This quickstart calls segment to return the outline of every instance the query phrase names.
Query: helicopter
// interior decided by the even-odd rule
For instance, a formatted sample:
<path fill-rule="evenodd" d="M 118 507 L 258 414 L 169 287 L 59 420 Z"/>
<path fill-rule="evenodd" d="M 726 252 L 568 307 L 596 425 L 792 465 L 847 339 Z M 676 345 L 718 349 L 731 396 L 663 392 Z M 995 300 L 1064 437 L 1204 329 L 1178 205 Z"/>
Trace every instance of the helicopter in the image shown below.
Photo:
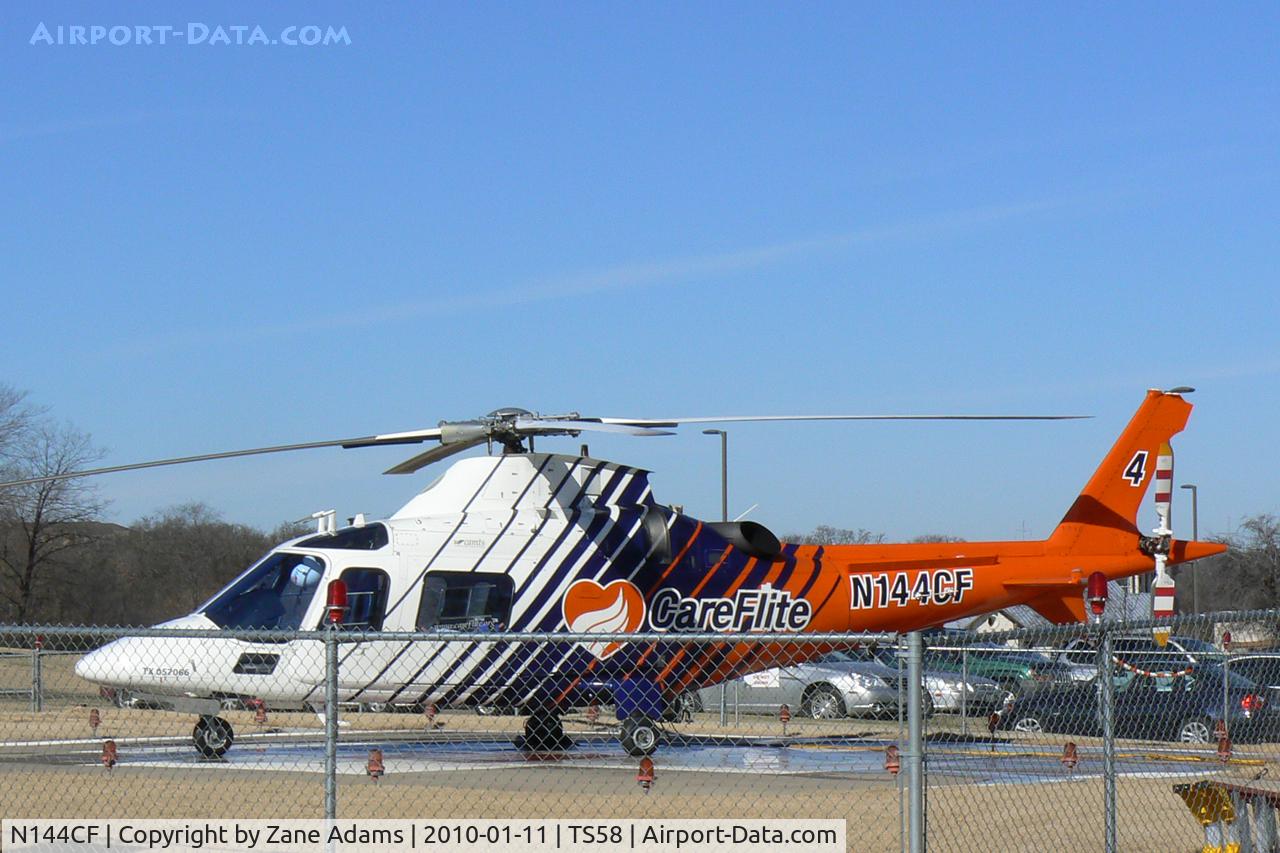
<path fill-rule="evenodd" d="M 344 528 L 322 512 L 317 530 L 278 545 L 193 612 L 157 628 L 309 630 L 324 626 L 335 580 L 345 595 L 343 626 L 362 638 L 342 642 L 338 689 L 342 702 L 511 710 L 526 716 L 522 749 L 566 747 L 561 714 L 606 694 L 616 707 L 621 745 L 630 755 L 650 755 L 660 743 L 660 725 L 688 691 L 772 666 L 769 644 L 713 643 L 694 646 L 620 641 L 618 634 L 906 632 L 1026 603 L 1054 622 L 1083 621 L 1093 582 L 1157 571 L 1157 585 L 1172 583 L 1167 567 L 1219 553 L 1225 545 L 1174 539 L 1167 519 L 1173 460 L 1168 441 L 1185 427 L 1192 407 L 1183 388 L 1150 391 L 1050 537 L 1040 541 L 827 545 L 784 543 L 760 522 L 706 522 L 655 499 L 644 469 L 588 456 L 535 451 L 534 438 L 600 432 L 640 436 L 670 435 L 681 424 L 744 421 L 845 420 L 1049 420 L 1066 416 L 840 415 L 643 419 L 543 416 L 516 407 L 423 430 L 199 455 L 75 472 L 70 477 L 293 450 L 439 442 L 385 472 L 405 475 L 477 446 L 489 445 L 489 455 L 462 458 L 384 521 L 356 517 Z M 323 701 L 323 643 L 309 638 L 281 642 L 125 636 L 88 653 L 74 667 L 80 678 L 198 716 L 191 738 L 200 755 L 217 759 L 232 746 L 235 731 L 219 711 L 230 700 L 315 708 Z M 1140 503 L 1154 481 L 1160 524 L 1148 537 L 1136 525 Z M 369 640 L 370 633 L 432 631 L 439 640 Z M 541 635 L 537 644 L 487 639 L 504 631 Z M 825 650 L 815 645 L 787 647 L 793 664 Z"/>

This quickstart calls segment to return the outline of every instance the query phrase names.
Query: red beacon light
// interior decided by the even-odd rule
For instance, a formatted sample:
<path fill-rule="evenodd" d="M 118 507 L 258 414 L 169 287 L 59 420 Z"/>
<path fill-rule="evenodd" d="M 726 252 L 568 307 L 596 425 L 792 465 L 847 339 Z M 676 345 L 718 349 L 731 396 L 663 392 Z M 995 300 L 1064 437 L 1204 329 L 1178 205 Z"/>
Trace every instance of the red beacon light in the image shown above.
<path fill-rule="evenodd" d="M 336 625 L 341 624 L 348 609 L 348 592 L 346 583 L 340 579 L 336 579 L 329 582 L 327 592 L 326 618 L 329 623 Z"/>
<path fill-rule="evenodd" d="M 1096 571 L 1088 577 L 1087 582 L 1085 598 L 1091 613 L 1095 619 L 1100 619 L 1105 611 L 1108 595 L 1108 584 L 1106 576 L 1101 572 Z"/>

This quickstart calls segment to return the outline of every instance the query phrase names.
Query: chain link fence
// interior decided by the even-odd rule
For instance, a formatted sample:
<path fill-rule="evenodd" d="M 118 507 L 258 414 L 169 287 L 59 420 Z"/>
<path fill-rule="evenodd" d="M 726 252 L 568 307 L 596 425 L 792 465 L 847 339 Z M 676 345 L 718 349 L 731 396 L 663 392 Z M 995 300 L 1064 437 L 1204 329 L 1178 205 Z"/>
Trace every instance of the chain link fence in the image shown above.
<path fill-rule="evenodd" d="M 925 670 L 964 671 L 996 682 L 1012 698 L 977 731 L 953 733 L 936 715 L 927 725 L 927 837 L 929 850 L 977 850 L 981 838 L 1001 849 L 1097 849 L 1133 851 L 1280 850 L 1275 829 L 1275 809 L 1280 793 L 1280 650 L 1271 651 L 1280 613 L 1270 611 L 1165 620 L 1157 624 L 1168 633 L 1164 646 L 1155 640 L 1152 623 L 1067 627 L 951 637 L 930 644 L 924 655 Z M 1237 642 L 1221 642 L 1223 626 L 1237 626 Z"/>
<path fill-rule="evenodd" d="M 1036 632 L 928 635 L 914 663 L 908 638 L 889 635 L 524 635 L 492 631 L 412 633 L 214 631 L 179 627 L 142 629 L 0 626 L 0 814 L 8 818 L 703 818 L 844 819 L 851 850 L 1098 849 L 1188 851 L 1235 840 L 1249 850 L 1276 850 L 1275 807 L 1280 795 L 1280 653 L 1214 641 L 1212 619 L 1174 621 L 1164 648 L 1154 642 L 1150 626 L 1081 626 Z M 1280 625 L 1280 612 L 1233 615 L 1232 621 Z M 921 672 L 913 704 L 911 664 Z M 913 738 L 912 704 L 921 722 Z"/>

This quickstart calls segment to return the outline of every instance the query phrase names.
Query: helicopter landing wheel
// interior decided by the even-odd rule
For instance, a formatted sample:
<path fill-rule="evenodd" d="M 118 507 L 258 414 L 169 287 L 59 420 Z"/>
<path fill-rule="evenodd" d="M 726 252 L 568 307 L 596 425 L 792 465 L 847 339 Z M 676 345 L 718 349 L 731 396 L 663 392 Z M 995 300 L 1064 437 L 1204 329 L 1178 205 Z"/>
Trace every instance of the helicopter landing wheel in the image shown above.
<path fill-rule="evenodd" d="M 516 744 L 518 748 L 531 752 L 562 751 L 571 747 L 574 743 L 564 732 L 560 714 L 551 711 L 539 710 L 532 713 L 525 723 L 523 736 L 517 739 Z"/>
<path fill-rule="evenodd" d="M 196 749 L 204 758 L 209 759 L 219 758 L 229 750 L 234 740 L 234 734 L 231 724 L 223 718 L 206 715 L 201 715 L 193 730 L 193 742 Z"/>
<path fill-rule="evenodd" d="M 628 754 L 636 757 L 651 755 L 658 747 L 660 735 L 657 724 L 646 716 L 636 713 L 622 721 L 620 737 L 621 745 Z"/>

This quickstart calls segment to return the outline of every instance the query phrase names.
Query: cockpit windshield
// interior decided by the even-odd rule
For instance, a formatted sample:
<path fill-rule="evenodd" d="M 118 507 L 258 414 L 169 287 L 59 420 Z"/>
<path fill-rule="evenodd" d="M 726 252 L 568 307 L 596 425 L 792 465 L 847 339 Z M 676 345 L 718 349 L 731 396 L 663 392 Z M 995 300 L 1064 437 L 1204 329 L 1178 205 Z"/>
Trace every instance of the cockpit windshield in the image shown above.
<path fill-rule="evenodd" d="M 202 612 L 222 629 L 299 629 L 324 573 L 324 564 L 320 558 L 309 555 L 285 553 L 273 553 L 211 602 Z"/>

